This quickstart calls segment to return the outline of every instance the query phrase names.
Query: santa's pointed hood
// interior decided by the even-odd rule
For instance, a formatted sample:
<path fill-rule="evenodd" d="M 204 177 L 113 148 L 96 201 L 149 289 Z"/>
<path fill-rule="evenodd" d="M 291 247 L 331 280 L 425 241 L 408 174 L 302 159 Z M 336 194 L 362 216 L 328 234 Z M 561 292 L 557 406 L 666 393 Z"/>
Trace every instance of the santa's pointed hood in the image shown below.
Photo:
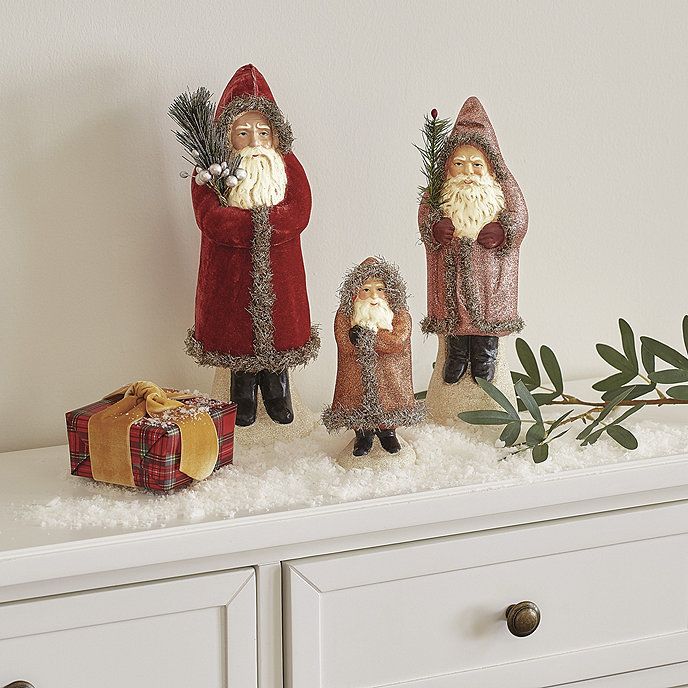
<path fill-rule="evenodd" d="M 248 64 L 237 70 L 228 83 L 218 103 L 216 111 L 216 120 L 224 126 L 228 126 L 239 116 L 245 112 L 253 110 L 261 112 L 269 120 L 277 139 L 277 149 L 283 154 L 291 152 L 293 137 L 291 127 L 276 103 L 270 88 L 265 78 L 255 66 Z"/>
<path fill-rule="evenodd" d="M 470 144 L 483 151 L 490 163 L 495 177 L 501 186 L 505 197 L 505 209 L 498 218 L 506 233 L 506 240 L 500 250 L 504 252 L 510 249 L 513 237 L 520 229 L 527 227 L 528 213 L 523 195 L 513 175 L 504 161 L 493 126 L 483 106 L 477 97 L 472 96 L 465 101 L 458 115 L 452 132 L 446 139 L 440 163 L 445 167 L 452 152 L 460 145 Z"/>
<path fill-rule="evenodd" d="M 445 161 L 458 146 L 468 144 L 476 146 L 484 152 L 492 166 L 496 178 L 502 183 L 509 172 L 505 164 L 493 126 L 483 106 L 477 97 L 471 96 L 465 102 L 461 108 L 452 131 L 447 139 L 445 147 Z"/>
<path fill-rule="evenodd" d="M 387 261 L 382 257 L 368 257 L 358 265 L 353 267 L 346 273 L 339 291 L 340 301 L 340 309 L 349 314 L 353 312 L 353 303 L 359 290 L 368 279 L 377 278 L 384 282 L 388 304 L 395 314 L 398 310 L 407 310 L 407 303 L 406 284 L 396 265 Z"/>

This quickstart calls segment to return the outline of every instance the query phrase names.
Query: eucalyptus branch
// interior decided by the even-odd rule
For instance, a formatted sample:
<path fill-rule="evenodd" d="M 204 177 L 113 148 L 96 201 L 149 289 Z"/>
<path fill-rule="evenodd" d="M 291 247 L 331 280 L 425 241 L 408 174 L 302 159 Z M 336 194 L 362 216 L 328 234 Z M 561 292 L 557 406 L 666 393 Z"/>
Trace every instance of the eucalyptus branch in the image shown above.
<path fill-rule="evenodd" d="M 569 430 L 553 434 L 557 428 L 580 421 L 590 423 L 576 436 L 583 446 L 595 443 L 604 433 L 626 449 L 632 450 L 638 447 L 637 439 L 621 423 L 646 406 L 688 405 L 688 383 L 688 366 L 688 356 L 660 341 L 649 337 L 640 337 L 640 357 L 633 329 L 625 320 L 619 319 L 622 351 L 605 344 L 596 344 L 596 350 L 603 360 L 614 368 L 613 374 L 593 384 L 592 389 L 603 393 L 600 401 L 588 401 L 565 392 L 561 368 L 554 352 L 547 346 L 540 346 L 540 361 L 551 386 L 543 383 L 543 374 L 534 352 L 525 340 L 519 338 L 516 342 L 517 355 L 524 370 L 512 372 L 517 409 L 497 387 L 480 378 L 477 383 L 503 410 L 487 410 L 459 413 L 461 419 L 471 424 L 504 426 L 500 438 L 507 447 L 517 447 L 517 454 L 530 448 L 535 463 L 547 460 L 550 443 Z M 586 409 L 574 415 L 571 409 L 554 420 L 543 420 L 541 406 L 582 406 Z M 688 355 L 688 314 L 682 320 L 683 344 Z M 520 440 L 523 424 L 530 426 L 524 440 Z M 671 367 L 657 371 L 657 361 L 661 361 Z M 620 408 L 626 409 L 613 420 L 611 414 Z M 672 385 L 664 391 L 658 385 Z M 524 418 L 521 414 L 527 411 L 531 418 Z M 638 377 L 644 384 L 636 383 Z M 657 394 L 649 399 L 648 394 Z"/>

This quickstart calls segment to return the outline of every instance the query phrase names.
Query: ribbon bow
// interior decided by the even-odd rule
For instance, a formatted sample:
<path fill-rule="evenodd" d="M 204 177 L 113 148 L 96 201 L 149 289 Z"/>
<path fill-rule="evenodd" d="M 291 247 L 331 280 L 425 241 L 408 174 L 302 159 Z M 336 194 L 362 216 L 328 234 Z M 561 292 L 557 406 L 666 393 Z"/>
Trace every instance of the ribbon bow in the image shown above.
<path fill-rule="evenodd" d="M 125 386 L 106 396 L 105 400 L 120 398 L 105 409 L 91 416 L 88 425 L 89 449 L 92 473 L 94 480 L 130 486 L 134 486 L 130 442 L 130 430 L 132 425 L 145 416 L 154 417 L 185 406 L 181 400 L 192 398 L 196 395 L 180 393 L 176 390 L 162 388 L 150 381 L 138 381 Z M 212 419 L 208 413 L 200 412 L 193 415 L 172 414 L 168 420 L 179 427 L 181 438 L 181 452 L 180 471 L 194 479 L 201 480 L 211 474 L 216 464 L 219 448 L 217 432 Z"/>

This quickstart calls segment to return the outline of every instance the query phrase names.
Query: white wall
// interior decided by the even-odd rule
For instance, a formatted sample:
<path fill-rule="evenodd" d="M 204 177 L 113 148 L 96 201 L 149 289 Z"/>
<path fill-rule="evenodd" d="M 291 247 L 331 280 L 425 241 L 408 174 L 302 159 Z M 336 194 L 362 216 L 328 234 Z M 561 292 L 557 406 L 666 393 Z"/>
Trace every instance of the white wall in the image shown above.
<path fill-rule="evenodd" d="M 296 377 L 304 395 L 315 409 L 329 400 L 333 384 L 335 351 L 331 333 L 338 283 L 347 266 L 379 252 L 398 263 L 409 283 L 415 322 L 424 315 L 425 267 L 415 225 L 419 159 L 411 144 L 418 141 L 423 114 L 434 107 L 453 119 L 466 96 L 479 95 L 494 123 L 506 159 L 524 191 L 531 213 L 530 232 L 522 248 L 521 306 L 529 342 L 547 343 L 560 353 L 569 377 L 604 372 L 593 343 L 616 340 L 616 318 L 623 315 L 641 331 L 679 343 L 679 321 L 686 310 L 686 162 L 688 158 L 686 2 L 571 2 L 308 2 L 163 2 L 41 0 L 2 3 L 0 131 L 1 162 L 0 341 L 0 449 L 9 450 L 64 442 L 63 413 L 136 378 L 149 378 L 170 386 L 209 388 L 211 371 L 199 368 L 182 352 L 186 329 L 192 322 L 199 235 L 194 223 L 187 183 L 177 176 L 183 165 L 165 110 L 180 90 L 205 85 L 218 95 L 236 68 L 251 61 L 265 74 L 297 137 L 295 149 L 310 177 L 314 195 L 314 214 L 303 240 L 314 322 L 323 323 L 323 346 L 318 361 Z M 415 333 L 416 388 L 425 387 L 434 355 L 434 342 Z"/>

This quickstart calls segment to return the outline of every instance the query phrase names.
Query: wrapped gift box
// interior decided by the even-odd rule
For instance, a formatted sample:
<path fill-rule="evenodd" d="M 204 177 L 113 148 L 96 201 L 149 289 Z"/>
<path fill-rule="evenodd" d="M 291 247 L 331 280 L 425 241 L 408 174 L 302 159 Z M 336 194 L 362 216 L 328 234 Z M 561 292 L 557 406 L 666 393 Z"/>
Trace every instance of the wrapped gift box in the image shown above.
<path fill-rule="evenodd" d="M 182 399 L 183 408 L 161 414 L 139 418 L 131 426 L 129 432 L 129 447 L 131 458 L 131 470 L 135 486 L 157 491 L 168 491 L 191 483 L 194 479 L 180 470 L 181 458 L 181 429 L 172 419 L 180 414 L 187 417 L 198 413 L 207 414 L 211 419 L 217 434 L 217 459 L 214 469 L 232 463 L 236 409 L 236 404 L 222 402 L 201 396 Z M 107 398 L 66 413 L 66 419 L 72 475 L 94 479 L 89 451 L 89 421 L 96 414 L 106 410 L 123 397 Z"/>

